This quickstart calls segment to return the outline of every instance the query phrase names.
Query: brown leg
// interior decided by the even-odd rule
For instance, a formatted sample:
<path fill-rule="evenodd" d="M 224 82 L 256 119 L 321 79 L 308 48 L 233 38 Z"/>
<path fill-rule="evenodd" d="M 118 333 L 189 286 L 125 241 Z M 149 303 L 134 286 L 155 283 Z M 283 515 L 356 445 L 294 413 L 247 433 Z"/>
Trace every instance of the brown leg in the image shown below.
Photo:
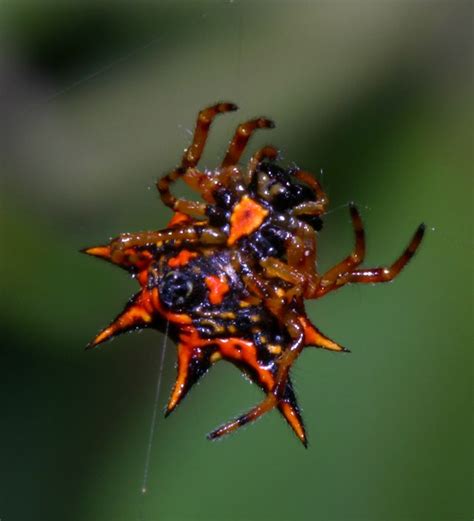
<path fill-rule="evenodd" d="M 208 434 L 208 439 L 215 439 L 225 435 L 229 434 L 244 425 L 255 420 L 272 409 L 277 405 L 277 400 L 274 394 L 269 393 L 263 401 L 245 414 L 225 424 Z"/>
<path fill-rule="evenodd" d="M 359 213 L 355 205 L 351 204 L 349 207 L 355 236 L 355 244 L 354 249 L 351 254 L 342 261 L 329 270 L 321 277 L 319 286 L 312 298 L 318 298 L 335 288 L 338 284 L 340 277 L 345 275 L 350 272 L 361 263 L 363 262 L 365 255 L 365 235 L 362 221 Z"/>
<path fill-rule="evenodd" d="M 201 216 L 205 215 L 206 204 L 202 202 L 193 201 L 177 198 L 170 192 L 170 185 L 186 174 L 186 169 L 181 167 L 176 169 L 172 172 L 164 176 L 158 181 L 156 185 L 163 203 L 174 211 L 178 211 L 191 216 L 196 215 Z"/>
<path fill-rule="evenodd" d="M 291 238 L 286 245 L 286 263 L 274 258 L 263 259 L 260 264 L 265 270 L 266 276 L 274 278 L 279 278 L 293 284 L 293 288 L 288 291 L 287 296 L 288 298 L 298 295 L 304 294 L 305 298 L 310 298 L 315 291 L 319 284 L 319 277 L 316 271 L 316 249 L 315 232 L 309 225 L 303 222 L 299 221 L 295 236 Z"/>
<path fill-rule="evenodd" d="M 283 398 L 288 380 L 290 368 L 305 347 L 304 338 L 304 329 L 297 313 L 293 310 L 288 310 L 281 319 L 286 327 L 288 332 L 293 340 L 292 344 L 283 352 L 278 361 L 278 368 L 275 375 L 275 383 L 272 392 L 278 402 L 282 398 Z M 262 404 L 266 402 L 265 399 Z"/>
<path fill-rule="evenodd" d="M 225 244 L 227 240 L 227 236 L 222 232 L 215 228 L 207 226 L 191 226 L 193 225 L 168 229 L 160 231 L 152 231 L 133 234 L 123 234 L 110 242 L 110 253 L 111 261 L 117 264 L 121 264 L 125 249 L 148 246 L 153 245 L 160 246 L 164 243 L 171 241 L 182 241 L 199 242 L 205 245 L 212 245 Z"/>
<path fill-rule="evenodd" d="M 268 275 L 273 278 L 279 278 L 291 283 L 296 287 L 300 287 L 304 284 L 303 275 L 298 271 L 294 270 L 286 264 L 276 259 L 270 258 L 263 261 L 261 265 L 264 266 L 265 274 L 258 275 L 253 268 L 255 267 L 248 264 L 239 253 L 240 252 L 233 250 L 232 266 L 236 269 L 243 269 L 243 271 L 253 271 L 254 273 L 248 277 L 244 275 L 243 279 L 247 288 L 251 293 L 256 305 L 263 303 L 266 308 L 281 322 L 286 315 L 288 306 L 287 297 L 290 290 L 284 290 L 276 286 L 273 281 L 268 279 Z M 292 338 L 297 338 L 302 333 L 300 321 L 295 317 L 296 326 L 289 332 Z M 280 264 L 281 271 L 271 269 L 274 261 Z M 266 274 L 266 268 L 270 271 Z"/>
<path fill-rule="evenodd" d="M 311 173 L 299 170 L 294 173 L 296 178 L 304 182 L 314 190 L 317 200 L 316 202 L 310 202 L 299 205 L 293 209 L 294 216 L 303 214 L 310 215 L 319 215 L 325 212 L 328 204 L 328 199 L 326 194 L 322 189 L 320 184 Z"/>
<path fill-rule="evenodd" d="M 323 294 L 336 289 L 348 283 L 371 283 L 388 282 L 394 279 L 401 271 L 413 256 L 420 244 L 424 234 L 425 229 L 425 225 L 421 224 L 418 228 L 408 246 L 400 257 L 389 267 L 381 267 L 356 270 L 342 274 L 338 278 L 335 285 L 328 290 L 324 291 Z M 318 297 L 321 296 L 318 292 Z"/>
<path fill-rule="evenodd" d="M 300 287 L 296 287 L 290 292 L 296 295 L 303 294 L 305 298 L 309 298 L 308 295 L 311 295 L 319 284 L 319 276 L 316 270 L 316 234 L 312 227 L 306 223 L 299 221 L 298 229 L 296 235 L 300 240 L 304 248 L 294 252 L 298 246 L 298 242 L 294 241 L 290 244 L 287 252 L 287 256 L 290 266 L 294 266 L 304 273 L 305 277 L 305 283 Z"/>
<path fill-rule="evenodd" d="M 274 124 L 271 120 L 264 118 L 259 118 L 239 125 L 231 142 L 221 166 L 224 167 L 232 166 L 237 164 L 249 139 L 254 131 L 259 128 L 274 128 Z"/>
<path fill-rule="evenodd" d="M 204 203 L 189 201 L 182 199 L 178 199 L 171 194 L 170 189 L 170 185 L 186 174 L 187 170 L 196 166 L 202 154 L 207 138 L 212 121 L 218 114 L 227 112 L 237 110 L 237 106 L 231 103 L 220 103 L 200 111 L 198 116 L 192 144 L 188 147 L 183 156 L 180 166 L 172 172 L 162 177 L 157 183 L 157 187 L 164 204 L 175 211 L 179 211 L 188 215 L 204 215 L 206 206 Z"/>
<path fill-rule="evenodd" d="M 300 267 L 307 277 L 316 277 L 316 235 L 312 227 L 306 223 L 298 220 L 298 227 L 296 233 L 296 237 L 300 241 L 291 241 L 287 248 L 287 256 L 290 266 Z M 295 251 L 301 244 L 303 246 L 296 251 Z"/>
<path fill-rule="evenodd" d="M 305 275 L 300 270 L 293 268 L 288 264 L 273 257 L 269 257 L 260 261 L 260 265 L 264 268 L 266 276 L 272 278 L 278 278 L 294 285 L 303 285 L 305 281 Z"/>
<path fill-rule="evenodd" d="M 194 190 L 197 191 L 206 202 L 215 205 L 214 192 L 220 188 L 229 187 L 229 180 L 237 178 L 241 175 L 237 168 L 227 168 L 211 171 L 202 172 L 195 168 L 188 168 L 183 177 L 183 181 Z"/>
<path fill-rule="evenodd" d="M 291 211 L 292 215 L 296 216 L 307 215 L 317 216 L 322 214 L 325 212 L 326 206 L 325 202 L 321 202 L 319 201 L 309 201 L 298 205 L 294 207 Z"/>
<path fill-rule="evenodd" d="M 346 282 L 369 283 L 387 282 L 393 280 L 401 271 L 413 256 L 420 244 L 425 231 L 425 225 L 421 224 L 418 228 L 408 246 L 403 253 L 389 268 L 383 267 L 365 269 L 352 271 L 349 275 L 349 280 Z"/>
<path fill-rule="evenodd" d="M 210 126 L 213 120 L 218 114 L 237 110 L 238 107 L 232 103 L 219 103 L 201 111 L 198 116 L 192 144 L 189 147 L 185 152 L 182 159 L 181 166 L 185 168 L 196 166 L 200 158 L 208 136 Z"/>
<path fill-rule="evenodd" d="M 271 146 L 265 146 L 254 154 L 250 160 L 248 165 L 247 170 L 244 174 L 244 181 L 246 185 L 249 185 L 258 166 L 265 158 L 271 161 L 277 159 L 278 155 L 278 150 Z"/>

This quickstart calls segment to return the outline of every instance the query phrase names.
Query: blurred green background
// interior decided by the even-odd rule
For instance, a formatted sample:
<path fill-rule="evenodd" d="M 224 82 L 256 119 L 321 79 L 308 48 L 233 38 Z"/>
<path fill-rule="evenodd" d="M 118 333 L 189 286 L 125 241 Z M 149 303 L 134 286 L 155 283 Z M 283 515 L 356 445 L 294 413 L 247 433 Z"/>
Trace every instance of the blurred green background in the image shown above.
<path fill-rule="evenodd" d="M 56 520 L 229 521 L 471 520 L 472 516 L 473 420 L 472 407 L 472 41 L 473 3 L 460 1 L 234 2 L 3 2 L 0 8 L 0 100 L 2 344 L 1 348 L 0 517 L 2 521 Z M 428 233 L 418 255 L 394 284 L 348 287 L 308 306 L 309 315 L 324 332 L 353 351 L 349 356 L 308 349 L 292 371 L 311 442 L 305 451 L 275 411 L 229 438 L 211 444 L 204 434 L 259 401 L 261 393 L 228 364 L 218 364 L 166 422 L 161 414 L 174 378 L 175 349 L 168 346 L 157 428 L 151 455 L 147 496 L 140 495 L 163 336 L 153 332 L 124 336 L 93 352 L 84 352 L 85 343 L 120 310 L 137 285 L 119 270 L 78 253 L 81 247 L 102 243 L 119 232 L 162 228 L 169 217 L 153 188 L 156 178 L 175 166 L 188 143 L 198 110 L 220 99 L 237 102 L 241 110 L 216 121 L 202 165 L 217 166 L 236 123 L 257 115 L 272 117 L 278 128 L 255 135 L 248 151 L 270 142 L 281 148 L 284 160 L 316 173 L 328 192 L 332 205 L 319 240 L 321 271 L 344 257 L 354 243 L 346 204 L 353 199 L 361 208 L 368 237 L 367 267 L 391 262 L 402 251 L 420 221 L 427 222 Z"/>

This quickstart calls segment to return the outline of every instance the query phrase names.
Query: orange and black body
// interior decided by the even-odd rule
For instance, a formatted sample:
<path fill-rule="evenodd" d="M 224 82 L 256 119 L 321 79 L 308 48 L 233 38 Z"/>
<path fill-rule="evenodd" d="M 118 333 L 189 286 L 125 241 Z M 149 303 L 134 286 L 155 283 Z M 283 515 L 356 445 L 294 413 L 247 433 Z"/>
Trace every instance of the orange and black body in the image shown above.
<path fill-rule="evenodd" d="M 319 184 L 309 173 L 293 169 L 285 169 L 275 164 L 277 153 L 272 147 L 265 147 L 254 155 L 245 170 L 238 166 L 238 161 L 252 132 L 258 128 L 272 128 L 272 122 L 262 117 L 239 126 L 220 168 L 213 171 L 200 172 L 197 167 L 212 120 L 217 114 L 236 109 L 235 104 L 221 103 L 202 111 L 199 115 L 193 141 L 185 153 L 180 166 L 157 183 L 162 201 L 175 212 L 167 228 L 163 230 L 121 235 L 107 245 L 84 249 L 85 253 L 102 258 L 125 269 L 137 279 L 141 289 L 129 302 L 123 312 L 90 343 L 92 348 L 118 334 L 134 329 L 153 328 L 162 331 L 167 330 L 177 346 L 178 374 L 168 405 L 167 413 L 171 412 L 194 384 L 215 363 L 221 360 L 231 362 L 265 392 L 265 399 L 247 413 L 212 432 L 210 438 L 222 436 L 255 419 L 273 408 L 277 408 L 303 443 L 307 443 L 305 431 L 289 374 L 292 365 L 305 346 L 313 346 L 340 352 L 347 350 L 321 333 L 309 320 L 305 313 L 304 300 L 322 296 L 350 282 L 383 282 L 393 279 L 410 259 L 421 241 L 424 229 L 422 224 L 401 257 L 390 268 L 355 269 L 364 260 L 365 238 L 360 217 L 354 205 L 350 207 L 355 236 L 355 246 L 352 254 L 321 276 L 316 270 L 316 242 L 328 200 Z M 170 185 L 180 178 L 201 194 L 203 203 L 175 198 L 170 191 Z"/>

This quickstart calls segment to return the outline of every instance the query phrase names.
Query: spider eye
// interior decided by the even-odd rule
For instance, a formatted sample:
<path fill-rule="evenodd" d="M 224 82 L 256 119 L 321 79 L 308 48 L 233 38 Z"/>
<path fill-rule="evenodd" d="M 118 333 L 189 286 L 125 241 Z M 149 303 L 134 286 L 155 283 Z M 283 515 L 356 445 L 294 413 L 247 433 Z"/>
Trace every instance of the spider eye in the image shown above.
<path fill-rule="evenodd" d="M 190 273 L 181 271 L 170 271 L 162 280 L 159 285 L 159 293 L 161 302 L 168 308 L 179 310 L 182 309 L 191 303 L 199 293 Z"/>

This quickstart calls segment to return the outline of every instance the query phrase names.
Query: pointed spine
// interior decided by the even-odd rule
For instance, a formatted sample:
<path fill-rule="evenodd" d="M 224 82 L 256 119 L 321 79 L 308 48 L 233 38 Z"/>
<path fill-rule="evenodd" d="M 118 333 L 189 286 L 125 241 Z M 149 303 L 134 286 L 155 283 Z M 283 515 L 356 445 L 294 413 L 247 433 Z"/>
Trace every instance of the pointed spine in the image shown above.
<path fill-rule="evenodd" d="M 118 335 L 131 330 L 149 327 L 153 319 L 152 310 L 150 304 L 145 292 L 141 292 L 130 300 L 122 313 L 118 315 L 110 325 L 104 329 L 87 345 L 86 349 L 91 349 L 106 341 L 111 339 Z"/>

